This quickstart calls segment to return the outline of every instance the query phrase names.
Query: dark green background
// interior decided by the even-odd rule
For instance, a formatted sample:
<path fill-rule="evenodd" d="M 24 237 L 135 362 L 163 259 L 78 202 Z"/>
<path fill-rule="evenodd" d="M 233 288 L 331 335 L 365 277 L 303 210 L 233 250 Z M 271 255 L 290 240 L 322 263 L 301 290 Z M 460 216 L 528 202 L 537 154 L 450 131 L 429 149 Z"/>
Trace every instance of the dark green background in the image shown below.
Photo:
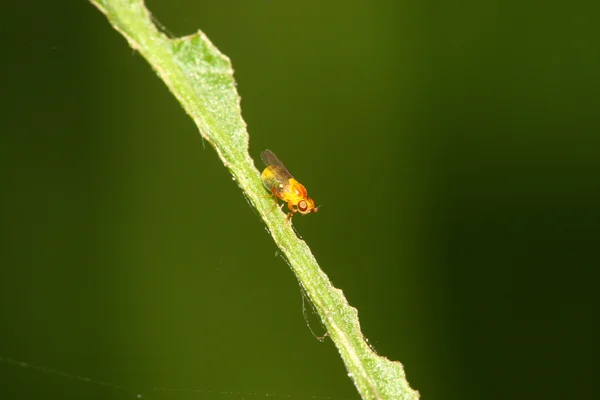
<path fill-rule="evenodd" d="M 578 2 L 459 2 L 216 0 L 211 1 L 155 0 L 147 2 L 157 18 L 176 36 L 202 29 L 233 62 L 254 159 L 266 147 L 276 152 L 322 207 L 320 214 L 294 218 L 295 227 L 311 247 L 325 272 L 359 311 L 363 331 L 380 354 L 403 363 L 410 383 L 425 399 L 590 398 L 598 395 L 597 376 L 600 166 L 600 33 L 597 9 Z M 211 148 L 204 145 L 194 125 L 144 60 L 109 26 L 104 16 L 87 2 L 10 2 L 2 6 L 1 40 L 0 229 L 0 356 L 128 387 L 124 392 L 0 362 L 0 399 L 131 399 L 134 392 L 161 399 L 268 398 L 275 393 L 301 400 L 320 395 L 334 400 L 359 398 L 331 341 L 317 342 L 305 325 L 297 282 L 256 215 Z M 157 393 L 151 388 L 199 389 L 203 392 Z M 240 397 L 209 392 L 244 392 Z"/>

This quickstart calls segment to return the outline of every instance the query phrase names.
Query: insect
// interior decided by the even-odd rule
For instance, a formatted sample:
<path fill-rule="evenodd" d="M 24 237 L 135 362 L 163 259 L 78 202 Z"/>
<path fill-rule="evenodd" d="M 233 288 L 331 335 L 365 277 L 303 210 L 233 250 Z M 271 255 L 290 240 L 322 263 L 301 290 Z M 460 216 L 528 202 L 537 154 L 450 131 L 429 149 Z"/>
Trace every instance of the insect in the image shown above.
<path fill-rule="evenodd" d="M 318 207 L 316 207 L 313 199 L 309 198 L 305 187 L 292 176 L 281 161 L 276 156 L 273 152 L 267 149 L 261 153 L 261 158 L 267 167 L 262 173 L 261 179 L 264 185 L 272 194 L 277 205 L 277 198 L 287 202 L 290 211 L 287 217 L 287 221 L 290 221 L 293 215 L 297 212 L 303 214 L 307 214 L 318 211 Z"/>

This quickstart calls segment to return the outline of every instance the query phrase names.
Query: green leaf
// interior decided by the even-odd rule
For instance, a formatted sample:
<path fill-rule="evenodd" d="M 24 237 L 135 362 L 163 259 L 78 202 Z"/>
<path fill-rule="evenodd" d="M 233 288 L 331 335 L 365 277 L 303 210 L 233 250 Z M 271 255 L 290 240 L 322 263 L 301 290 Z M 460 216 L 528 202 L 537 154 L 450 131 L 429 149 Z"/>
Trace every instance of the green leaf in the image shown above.
<path fill-rule="evenodd" d="M 366 341 L 361 332 L 356 309 L 348 304 L 341 290 L 335 288 L 321 270 L 306 243 L 299 239 L 281 211 L 271 212 L 273 202 L 268 197 L 260 179 L 260 174 L 248 152 L 249 139 L 245 123 L 241 117 L 240 100 L 236 90 L 231 63 L 208 39 L 201 31 L 192 36 L 176 39 L 169 39 L 156 28 L 142 0 L 91 0 L 106 16 L 115 29 L 127 39 L 131 47 L 141 53 L 195 122 L 204 138 L 214 147 L 222 161 L 232 174 L 244 194 L 262 217 L 275 242 L 287 259 L 305 292 L 314 305 L 331 338 L 337 347 L 351 378 L 363 399 L 417 399 L 419 394 L 408 386 L 402 365 L 377 355 Z"/>

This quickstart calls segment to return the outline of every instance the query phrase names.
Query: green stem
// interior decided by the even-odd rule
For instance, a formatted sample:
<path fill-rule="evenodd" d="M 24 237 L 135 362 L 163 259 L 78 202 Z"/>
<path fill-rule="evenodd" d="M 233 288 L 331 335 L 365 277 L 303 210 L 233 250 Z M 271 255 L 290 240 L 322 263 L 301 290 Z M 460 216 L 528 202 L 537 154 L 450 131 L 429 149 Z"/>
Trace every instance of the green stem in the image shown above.
<path fill-rule="evenodd" d="M 239 99 L 235 86 L 231 64 L 228 58 L 219 52 L 202 32 L 185 38 L 169 39 L 156 28 L 142 0 L 91 0 L 107 17 L 114 28 L 124 36 L 132 47 L 143 55 L 195 122 L 204 138 L 214 147 L 224 164 L 230 171 L 245 195 L 257 210 L 267 226 L 276 244 L 285 256 L 304 290 L 314 305 L 345 364 L 349 375 L 355 384 L 363 399 L 415 399 L 420 396 L 407 383 L 402 365 L 377 355 L 369 346 L 361 333 L 356 310 L 348 304 L 341 290 L 335 288 L 321 270 L 306 243 L 298 238 L 282 212 L 271 212 L 272 201 L 265 196 L 266 192 L 260 179 L 260 174 L 248 152 L 249 139 L 241 113 Z"/>

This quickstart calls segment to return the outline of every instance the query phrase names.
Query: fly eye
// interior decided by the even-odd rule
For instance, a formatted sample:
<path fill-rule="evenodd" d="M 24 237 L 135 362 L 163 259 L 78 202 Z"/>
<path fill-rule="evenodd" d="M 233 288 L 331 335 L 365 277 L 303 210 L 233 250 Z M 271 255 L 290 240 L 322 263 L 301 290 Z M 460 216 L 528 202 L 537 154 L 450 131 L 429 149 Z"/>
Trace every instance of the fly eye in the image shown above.
<path fill-rule="evenodd" d="M 297 206 L 298 206 L 298 208 L 301 212 L 305 212 L 307 209 L 307 205 L 306 201 L 303 200 L 299 202 Z"/>

